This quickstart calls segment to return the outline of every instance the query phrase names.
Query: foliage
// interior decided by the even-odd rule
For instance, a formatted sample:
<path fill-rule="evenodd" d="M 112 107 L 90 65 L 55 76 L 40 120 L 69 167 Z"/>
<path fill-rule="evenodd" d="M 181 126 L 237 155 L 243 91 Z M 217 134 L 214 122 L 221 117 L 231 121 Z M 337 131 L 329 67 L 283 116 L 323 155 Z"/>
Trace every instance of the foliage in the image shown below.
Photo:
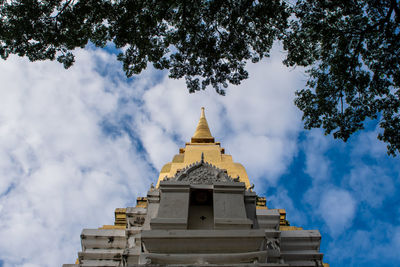
<path fill-rule="evenodd" d="M 306 88 L 298 91 L 295 103 L 304 113 L 305 128 L 323 127 L 325 132 L 345 141 L 355 132 L 363 128 L 366 120 L 379 118 L 382 131 L 377 137 L 388 144 L 388 153 L 394 155 L 400 151 L 400 93 L 399 89 L 400 77 L 399 55 L 400 47 L 400 5 L 398 0 L 298 0 L 295 5 L 288 5 L 282 0 L 167 0 L 160 1 L 148 0 L 22 0 L 0 1 L 0 55 L 4 60 L 11 54 L 28 57 L 30 61 L 56 59 L 68 69 L 74 62 L 73 50 L 78 47 L 84 47 L 90 42 L 99 47 L 105 47 L 110 41 L 123 51 L 118 56 L 128 77 L 141 72 L 150 62 L 156 69 L 167 69 L 171 78 L 185 78 L 189 91 L 194 92 L 210 85 L 220 94 L 224 94 L 228 83 L 236 85 L 249 76 L 245 68 L 248 61 L 257 62 L 268 55 L 275 40 L 281 40 L 288 54 L 284 63 L 288 66 L 303 66 L 307 68 L 309 78 Z"/>
<path fill-rule="evenodd" d="M 222 1 L 138 0 L 103 1 L 88 0 L 76 1 L 70 0 L 66 1 L 56 0 L 51 1 L 19 0 L 1 4 L 0 51 L 2 58 L 6 59 L 10 53 L 27 56 L 31 61 L 57 58 L 67 69 L 75 60 L 70 51 L 77 47 L 83 47 L 90 41 L 103 48 L 110 40 L 118 47 L 125 51 L 118 56 L 128 77 L 141 72 L 150 61 L 156 69 L 168 69 L 171 78 L 185 78 L 190 92 L 206 88 L 210 84 L 222 95 L 228 84 L 238 84 L 249 76 L 245 68 L 247 59 L 256 62 L 268 55 L 275 39 L 280 37 L 287 27 L 288 12 L 285 4 L 279 1 L 255 1 L 241 0 Z"/>
<path fill-rule="evenodd" d="M 323 127 L 326 134 L 333 133 L 334 137 L 346 141 L 351 134 L 363 128 L 365 120 L 380 118 L 380 126 L 384 131 L 378 135 L 378 139 L 388 142 L 388 153 L 394 155 L 400 150 L 400 116 L 399 112 L 400 102 L 400 16 L 399 3 L 394 0 L 366 0 L 362 1 L 338 0 L 333 1 L 329 0 L 314 1 L 310 0 L 302 0 L 297 2 L 294 11 L 296 18 L 292 21 L 284 42 L 284 46 L 288 53 L 285 63 L 289 66 L 308 66 L 309 79 L 306 88 L 297 92 L 295 103 L 303 112 L 303 118 L 306 128 Z"/>

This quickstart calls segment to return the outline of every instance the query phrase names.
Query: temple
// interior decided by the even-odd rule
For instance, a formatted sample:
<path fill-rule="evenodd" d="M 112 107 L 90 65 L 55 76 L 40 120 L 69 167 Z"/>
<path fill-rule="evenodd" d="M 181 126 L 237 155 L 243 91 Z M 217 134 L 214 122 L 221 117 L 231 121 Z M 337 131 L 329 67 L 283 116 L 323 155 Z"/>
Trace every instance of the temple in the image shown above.
<path fill-rule="evenodd" d="M 239 163 L 233 161 L 232 156 L 225 154 L 224 150 L 211 134 L 203 107 L 199 122 L 191 141 L 174 156 L 171 162 L 165 164 L 160 172 L 156 186 L 151 186 L 146 197 L 138 197 L 136 207 L 116 208 L 114 225 L 105 225 L 98 229 L 84 229 L 81 234 L 82 251 L 78 253 L 78 258 L 75 264 L 64 264 L 63 267 L 82 266 L 232 266 L 238 267 L 285 266 L 330 266 L 323 262 L 323 254 L 319 252 L 321 236 L 318 230 L 304 230 L 300 227 L 290 226 L 284 209 L 274 209 L 267 207 L 265 197 L 258 196 L 254 191 L 244 167 Z"/>

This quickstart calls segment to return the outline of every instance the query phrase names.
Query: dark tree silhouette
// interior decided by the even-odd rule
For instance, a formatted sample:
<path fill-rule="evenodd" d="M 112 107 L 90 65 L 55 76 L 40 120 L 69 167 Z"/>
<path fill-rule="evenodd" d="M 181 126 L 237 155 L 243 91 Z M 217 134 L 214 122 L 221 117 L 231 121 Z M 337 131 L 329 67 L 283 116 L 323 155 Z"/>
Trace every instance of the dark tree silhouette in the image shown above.
<path fill-rule="evenodd" d="M 68 69 L 74 62 L 73 50 L 78 47 L 84 47 L 90 42 L 101 48 L 111 42 L 122 51 L 118 56 L 128 77 L 141 72 L 150 62 L 156 69 L 167 69 L 171 78 L 185 78 L 188 89 L 192 92 L 211 86 L 220 94 L 224 94 L 229 83 L 236 85 L 248 77 L 245 64 L 250 61 L 255 63 L 268 56 L 275 40 L 282 41 L 288 56 L 284 62 L 287 66 L 306 66 L 309 79 L 306 87 L 298 91 L 295 103 L 304 113 L 305 128 L 322 127 L 326 133 L 346 141 L 354 132 L 363 129 L 366 119 L 379 119 L 382 131 L 377 137 L 388 144 L 388 154 L 395 155 L 400 151 L 400 86 L 400 5 L 398 0 L 299 0 L 293 5 L 280 0 L 196 0 L 192 1 L 176 0 L 50 0 L 46 1 L 30 0 L 0 1 L 0 55 L 4 60 L 11 54 L 28 57 L 31 61 L 56 59 Z"/>

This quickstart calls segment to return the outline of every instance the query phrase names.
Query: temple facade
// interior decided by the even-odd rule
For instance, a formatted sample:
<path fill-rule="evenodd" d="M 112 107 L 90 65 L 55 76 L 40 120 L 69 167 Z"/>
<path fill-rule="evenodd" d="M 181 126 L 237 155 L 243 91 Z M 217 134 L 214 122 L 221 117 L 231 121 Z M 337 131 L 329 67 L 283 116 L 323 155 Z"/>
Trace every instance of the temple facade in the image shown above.
<path fill-rule="evenodd" d="M 224 148 L 212 136 L 202 107 L 198 126 L 190 142 L 161 169 L 156 186 L 151 186 L 146 197 L 138 197 L 136 207 L 119 208 L 115 210 L 115 225 L 106 225 L 98 229 L 84 229 L 81 234 L 82 251 L 78 253 L 78 258 L 75 264 L 64 264 L 63 267 L 83 266 L 234 266 L 240 267 L 283 266 L 330 266 L 323 262 L 323 254 L 319 252 L 321 236 L 318 230 L 305 230 L 300 227 L 290 226 L 286 218 L 285 209 L 273 209 L 267 206 L 265 197 L 258 196 L 251 185 L 245 169 L 241 164 L 233 161 L 232 156 L 225 154 Z"/>

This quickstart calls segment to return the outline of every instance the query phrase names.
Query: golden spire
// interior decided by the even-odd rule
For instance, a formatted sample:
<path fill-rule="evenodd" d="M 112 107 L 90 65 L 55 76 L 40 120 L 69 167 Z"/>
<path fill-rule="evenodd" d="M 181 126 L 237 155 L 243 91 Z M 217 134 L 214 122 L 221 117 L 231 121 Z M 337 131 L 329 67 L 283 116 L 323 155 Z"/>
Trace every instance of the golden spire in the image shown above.
<path fill-rule="evenodd" d="M 195 132 L 192 138 L 191 139 L 191 143 L 214 143 L 214 139 L 211 134 L 207 121 L 205 117 L 204 107 L 202 107 L 201 110 L 201 115 Z"/>

